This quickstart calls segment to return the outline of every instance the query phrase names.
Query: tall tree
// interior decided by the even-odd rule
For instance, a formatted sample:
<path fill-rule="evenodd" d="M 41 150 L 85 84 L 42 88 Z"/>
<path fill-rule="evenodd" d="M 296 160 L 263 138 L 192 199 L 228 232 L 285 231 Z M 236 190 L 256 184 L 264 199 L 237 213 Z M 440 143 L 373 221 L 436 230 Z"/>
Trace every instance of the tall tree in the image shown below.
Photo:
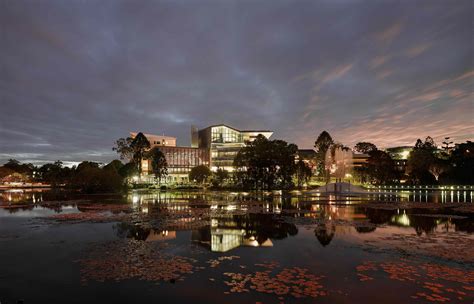
<path fill-rule="evenodd" d="M 467 142 L 456 145 L 451 154 L 450 161 L 453 167 L 452 178 L 456 183 L 467 185 L 474 185 L 474 142 L 468 141 Z"/>
<path fill-rule="evenodd" d="M 375 144 L 368 142 L 360 142 L 356 144 L 354 148 L 354 151 L 365 154 L 368 154 L 373 151 L 377 150 L 377 148 Z"/>
<path fill-rule="evenodd" d="M 242 186 L 257 189 L 271 189 L 277 186 L 284 188 L 290 187 L 293 183 L 292 178 L 295 172 L 295 158 L 298 149 L 296 145 L 287 143 L 281 140 L 269 140 L 260 134 L 256 139 L 240 150 L 234 160 L 234 164 L 237 168 L 236 173 L 236 177 L 238 181 Z"/>
<path fill-rule="evenodd" d="M 150 143 L 146 137 L 142 132 L 139 132 L 135 137 L 130 144 L 131 149 L 133 154 L 132 155 L 132 161 L 137 167 L 139 173 L 141 176 L 142 171 L 142 167 L 141 165 L 145 155 L 145 153 L 150 147 Z"/>
<path fill-rule="evenodd" d="M 327 180 L 328 178 L 328 170 L 326 170 L 326 163 L 325 165 L 326 154 L 328 150 L 334 143 L 333 139 L 327 131 L 322 131 L 315 142 L 315 145 L 314 145 L 316 153 L 317 169 L 319 175 L 325 175 Z"/>
<path fill-rule="evenodd" d="M 295 171 L 295 175 L 297 182 L 298 187 L 300 187 L 305 183 L 311 178 L 312 172 L 311 168 L 302 160 L 299 160 L 296 165 Z"/>
<path fill-rule="evenodd" d="M 412 183 L 417 184 L 431 184 L 437 181 L 431 172 L 430 174 L 430 166 L 437 161 L 435 154 L 436 149 L 436 145 L 431 137 L 427 137 L 424 142 L 420 139 L 417 140 L 413 149 L 410 153 L 408 158 L 407 165 L 407 172 L 409 176 Z"/>
<path fill-rule="evenodd" d="M 120 155 L 120 159 L 124 160 L 131 161 L 133 157 L 133 150 L 131 146 L 132 142 L 133 142 L 133 138 L 129 137 L 125 138 L 121 138 L 116 141 L 115 146 L 111 149 L 116 152 Z"/>
<path fill-rule="evenodd" d="M 397 179 L 397 174 L 395 170 L 395 163 L 388 153 L 380 150 L 370 151 L 369 157 L 367 161 L 367 173 L 370 177 L 372 182 L 378 184 L 384 184 L 391 183 Z"/>
<path fill-rule="evenodd" d="M 168 173 L 167 167 L 168 165 L 165 156 L 161 150 L 157 147 L 156 147 L 152 149 L 147 153 L 147 158 L 151 160 L 151 170 L 155 177 L 156 178 L 158 179 L 159 185 L 161 185 L 161 179 L 167 175 Z"/>

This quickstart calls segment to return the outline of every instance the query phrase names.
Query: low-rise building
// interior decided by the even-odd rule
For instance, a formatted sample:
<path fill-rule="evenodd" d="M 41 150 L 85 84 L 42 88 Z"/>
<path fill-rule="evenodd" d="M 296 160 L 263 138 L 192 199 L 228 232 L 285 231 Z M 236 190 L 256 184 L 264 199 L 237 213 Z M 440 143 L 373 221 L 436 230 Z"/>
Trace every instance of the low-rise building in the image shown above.
<path fill-rule="evenodd" d="M 170 183 L 181 183 L 188 182 L 188 177 L 189 173 L 193 167 L 201 165 L 208 166 L 213 172 L 220 168 L 230 172 L 234 171 L 233 161 L 240 149 L 253 140 L 260 134 L 268 138 L 274 133 L 272 131 L 264 130 L 239 130 L 229 126 L 222 124 L 220 125 L 215 125 L 199 130 L 195 127 L 191 127 L 191 146 L 176 146 L 177 138 L 168 136 L 151 134 L 144 134 L 150 143 L 150 148 L 157 148 L 161 150 L 165 156 L 168 166 L 168 175 L 164 181 Z M 142 180 L 149 181 L 153 180 L 151 173 L 151 160 L 142 160 Z M 135 131 L 130 133 L 133 139 L 137 134 Z"/>

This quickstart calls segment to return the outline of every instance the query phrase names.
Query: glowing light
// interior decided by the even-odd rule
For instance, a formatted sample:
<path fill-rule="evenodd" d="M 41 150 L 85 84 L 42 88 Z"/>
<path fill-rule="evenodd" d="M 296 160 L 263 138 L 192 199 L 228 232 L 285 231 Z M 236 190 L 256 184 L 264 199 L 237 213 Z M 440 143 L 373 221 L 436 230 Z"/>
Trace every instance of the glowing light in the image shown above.
<path fill-rule="evenodd" d="M 408 150 L 406 150 L 402 152 L 401 153 L 400 155 L 402 159 L 407 159 L 409 155 L 410 151 Z"/>

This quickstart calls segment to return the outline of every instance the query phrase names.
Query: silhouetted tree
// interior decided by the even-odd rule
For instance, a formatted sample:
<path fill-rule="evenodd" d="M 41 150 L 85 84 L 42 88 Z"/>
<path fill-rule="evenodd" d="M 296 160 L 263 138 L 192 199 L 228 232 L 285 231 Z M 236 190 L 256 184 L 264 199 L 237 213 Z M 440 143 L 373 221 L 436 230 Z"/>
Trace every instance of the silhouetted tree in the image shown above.
<path fill-rule="evenodd" d="M 168 165 L 165 156 L 161 150 L 157 147 L 155 147 L 147 153 L 147 158 L 151 160 L 151 170 L 155 177 L 156 179 L 157 177 L 160 185 L 161 185 L 161 179 L 167 175 L 168 173 L 167 167 Z"/>
<path fill-rule="evenodd" d="M 456 145 L 452 152 L 449 160 L 452 166 L 452 170 L 451 174 L 450 174 L 455 181 L 460 184 L 474 184 L 474 142 L 469 141 Z"/>
<path fill-rule="evenodd" d="M 430 184 L 436 181 L 434 177 L 430 172 L 430 166 L 436 162 L 436 155 L 435 157 L 436 145 L 431 137 L 427 137 L 424 142 L 418 139 L 412 151 L 410 152 L 407 163 L 407 172 L 409 176 L 411 182 L 415 184 Z"/>
<path fill-rule="evenodd" d="M 138 170 L 135 164 L 133 163 L 128 163 L 126 164 L 118 170 L 119 175 L 123 177 L 124 178 L 131 178 L 138 175 Z"/>
<path fill-rule="evenodd" d="M 296 177 L 298 187 L 300 187 L 305 183 L 311 178 L 312 172 L 311 168 L 302 160 L 299 160 L 296 165 L 295 172 L 295 179 Z"/>
<path fill-rule="evenodd" d="M 129 137 L 125 138 L 121 138 L 116 141 L 115 146 L 111 149 L 116 152 L 120 155 L 120 159 L 124 160 L 131 161 L 133 157 L 133 150 L 131 146 L 133 139 L 132 137 Z"/>
<path fill-rule="evenodd" d="M 373 144 L 369 142 L 358 142 L 354 147 L 354 151 L 358 152 L 359 153 L 368 154 L 373 151 L 378 150 L 376 146 L 376 145 Z"/>
<path fill-rule="evenodd" d="M 378 150 L 369 152 L 369 157 L 366 165 L 367 167 L 367 173 L 370 178 L 372 183 L 380 184 L 393 183 L 397 178 L 397 173 L 395 169 L 395 163 L 388 153 Z"/>
<path fill-rule="evenodd" d="M 131 143 L 130 146 L 132 150 L 133 154 L 132 159 L 133 162 L 137 167 L 140 176 L 142 172 L 142 168 L 141 164 L 143 159 L 144 159 L 145 153 L 150 147 L 150 143 L 146 137 L 142 132 L 139 132 L 135 137 Z"/>
<path fill-rule="evenodd" d="M 213 174 L 213 180 L 212 182 L 214 186 L 222 186 L 229 177 L 229 175 L 228 171 L 222 168 L 218 168 Z"/>
<path fill-rule="evenodd" d="M 324 132 L 321 132 L 314 144 L 315 149 L 316 153 L 317 171 L 319 175 L 323 175 L 327 178 L 325 179 L 328 180 L 329 174 L 328 170 L 326 170 L 326 163 L 325 165 L 326 154 L 328 150 L 334 143 L 333 139 L 327 131 L 322 131 Z"/>
<path fill-rule="evenodd" d="M 190 172 L 189 174 L 189 178 L 191 181 L 195 181 L 201 184 L 205 182 L 211 175 L 211 171 L 210 170 L 207 166 L 203 165 L 198 165 L 200 166 L 193 167 Z"/>
<path fill-rule="evenodd" d="M 256 139 L 240 150 L 234 160 L 234 165 L 236 168 L 236 172 L 235 176 L 239 185 L 246 187 L 257 189 L 273 189 L 276 185 L 283 188 L 287 188 L 292 186 L 292 178 L 295 172 L 295 159 L 297 151 L 297 146 L 281 140 L 269 140 L 262 135 L 258 135 Z"/>

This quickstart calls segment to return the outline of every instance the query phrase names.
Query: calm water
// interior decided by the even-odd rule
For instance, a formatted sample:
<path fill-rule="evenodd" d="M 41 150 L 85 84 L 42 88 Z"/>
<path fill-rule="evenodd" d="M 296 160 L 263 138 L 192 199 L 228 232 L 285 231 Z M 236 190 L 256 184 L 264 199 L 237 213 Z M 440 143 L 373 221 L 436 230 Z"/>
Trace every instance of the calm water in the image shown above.
<path fill-rule="evenodd" d="M 472 303 L 474 299 L 474 224 L 472 191 L 414 192 L 399 192 L 395 195 L 345 196 L 313 195 L 303 192 L 280 193 L 184 192 L 133 192 L 124 197 L 107 195 L 87 196 L 61 192 L 39 191 L 2 191 L 0 197 L 0 303 L 16 303 L 20 299 L 27 303 L 133 303 L 156 301 L 174 303 L 420 303 L 430 302 Z"/>

